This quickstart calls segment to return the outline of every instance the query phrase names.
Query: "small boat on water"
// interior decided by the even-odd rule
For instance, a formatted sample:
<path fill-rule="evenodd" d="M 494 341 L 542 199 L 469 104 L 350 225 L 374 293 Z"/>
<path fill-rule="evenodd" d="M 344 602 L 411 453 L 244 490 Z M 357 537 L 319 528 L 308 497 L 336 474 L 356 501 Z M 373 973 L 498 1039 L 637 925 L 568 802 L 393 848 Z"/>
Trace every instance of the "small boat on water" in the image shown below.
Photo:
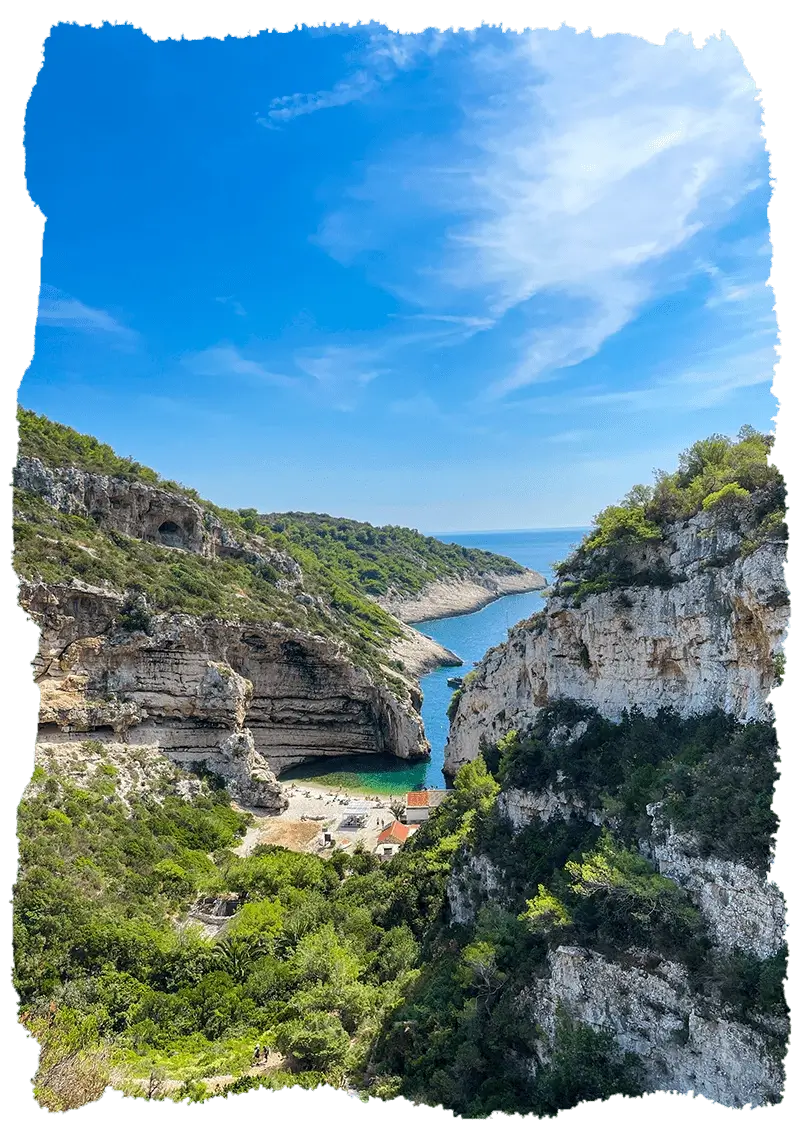
<path fill-rule="evenodd" d="M 457 676 L 448 677 L 446 682 L 448 687 L 457 689 L 462 687 L 463 683 L 463 677 Z"/>

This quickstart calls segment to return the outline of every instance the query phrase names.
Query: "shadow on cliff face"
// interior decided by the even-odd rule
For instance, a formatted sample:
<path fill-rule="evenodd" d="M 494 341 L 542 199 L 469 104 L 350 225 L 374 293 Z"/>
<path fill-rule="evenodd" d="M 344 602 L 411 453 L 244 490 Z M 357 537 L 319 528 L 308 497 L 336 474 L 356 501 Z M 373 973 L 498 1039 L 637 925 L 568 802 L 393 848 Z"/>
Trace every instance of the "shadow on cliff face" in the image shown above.
<path fill-rule="evenodd" d="M 156 537 L 156 541 L 165 546 L 182 549 L 189 549 L 190 541 L 182 527 L 173 521 L 168 520 L 161 523 L 157 530 Z"/>

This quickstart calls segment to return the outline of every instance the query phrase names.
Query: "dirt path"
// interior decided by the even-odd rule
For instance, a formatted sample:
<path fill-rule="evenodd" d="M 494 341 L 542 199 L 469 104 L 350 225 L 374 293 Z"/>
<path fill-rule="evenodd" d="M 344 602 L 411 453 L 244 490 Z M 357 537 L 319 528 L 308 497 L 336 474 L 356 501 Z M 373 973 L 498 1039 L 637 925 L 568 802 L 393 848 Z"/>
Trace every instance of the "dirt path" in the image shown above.
<path fill-rule="evenodd" d="M 282 1068 L 287 1064 L 286 1059 L 278 1052 L 270 1052 L 267 1062 L 251 1066 L 239 1074 L 225 1074 L 193 1079 L 205 1084 L 211 1091 L 218 1091 L 243 1076 L 263 1076 Z M 116 1074 L 112 1077 L 111 1086 L 118 1088 L 131 1087 L 147 1091 L 150 1084 L 150 1078 L 126 1078 L 121 1074 Z M 185 1080 L 166 1078 L 156 1082 L 154 1099 L 176 1092 L 186 1084 Z"/>

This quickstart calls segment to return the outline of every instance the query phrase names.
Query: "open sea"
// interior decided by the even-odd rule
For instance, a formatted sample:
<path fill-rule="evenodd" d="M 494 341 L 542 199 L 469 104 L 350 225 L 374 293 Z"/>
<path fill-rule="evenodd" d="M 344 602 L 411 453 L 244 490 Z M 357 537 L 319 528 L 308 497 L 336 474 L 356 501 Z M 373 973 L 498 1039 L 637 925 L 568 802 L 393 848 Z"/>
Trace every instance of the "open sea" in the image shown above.
<path fill-rule="evenodd" d="M 539 592 L 505 596 L 474 613 L 418 623 L 416 628 L 455 652 L 465 662 L 461 668 L 440 668 L 423 677 L 420 682 L 424 697 L 422 712 L 426 733 L 431 744 L 431 756 L 428 761 L 411 763 L 393 758 L 377 759 L 373 756 L 316 760 L 286 772 L 281 780 L 311 780 L 327 786 L 374 794 L 401 794 L 422 786 L 441 787 L 445 785 L 442 767 L 449 724 L 446 713 L 453 691 L 447 684 L 448 677 L 466 674 L 484 655 L 488 649 L 505 640 L 510 627 L 543 607 L 544 601 Z M 436 536 L 443 541 L 488 550 L 511 558 L 523 565 L 538 571 L 550 582 L 553 574 L 552 564 L 565 558 L 586 532 L 586 528 L 450 534 Z"/>

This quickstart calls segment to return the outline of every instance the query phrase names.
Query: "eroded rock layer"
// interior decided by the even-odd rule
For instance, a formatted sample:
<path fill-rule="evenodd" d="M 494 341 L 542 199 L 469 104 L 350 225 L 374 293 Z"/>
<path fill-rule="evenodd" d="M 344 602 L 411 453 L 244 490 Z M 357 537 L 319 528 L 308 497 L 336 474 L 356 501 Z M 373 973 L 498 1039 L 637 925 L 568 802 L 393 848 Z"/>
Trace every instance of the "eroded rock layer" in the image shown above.
<path fill-rule="evenodd" d="M 130 745 L 157 746 L 175 761 L 186 764 L 202 762 L 227 780 L 240 800 L 256 805 L 283 805 L 275 773 L 313 757 L 338 754 L 393 754 L 403 758 L 423 758 L 429 750 L 418 711 L 355 665 L 334 642 L 318 636 L 271 625 L 202 620 L 179 614 L 152 616 L 148 632 L 120 629 L 117 618 L 124 601 L 120 595 L 87 586 L 32 584 L 22 586 L 21 601 L 41 627 L 41 641 L 34 665 L 41 694 L 40 741 L 52 744 L 82 737 L 122 736 Z"/>
<path fill-rule="evenodd" d="M 635 707 L 652 716 L 663 706 L 687 715 L 719 708 L 741 719 L 761 718 L 774 682 L 775 658 L 787 627 L 789 606 L 783 573 L 785 543 L 768 542 L 745 556 L 740 553 L 742 535 L 716 527 L 708 514 L 703 513 L 673 528 L 660 546 L 650 552 L 655 564 L 669 571 L 670 582 L 612 590 L 587 596 L 579 605 L 567 597 L 551 596 L 544 611 L 512 629 L 507 642 L 489 651 L 460 697 L 447 744 L 445 767 L 450 773 L 477 756 L 482 741 L 495 742 L 511 729 L 528 726 L 549 702 L 563 698 L 594 707 L 607 718 L 618 719 L 623 711 Z"/>

